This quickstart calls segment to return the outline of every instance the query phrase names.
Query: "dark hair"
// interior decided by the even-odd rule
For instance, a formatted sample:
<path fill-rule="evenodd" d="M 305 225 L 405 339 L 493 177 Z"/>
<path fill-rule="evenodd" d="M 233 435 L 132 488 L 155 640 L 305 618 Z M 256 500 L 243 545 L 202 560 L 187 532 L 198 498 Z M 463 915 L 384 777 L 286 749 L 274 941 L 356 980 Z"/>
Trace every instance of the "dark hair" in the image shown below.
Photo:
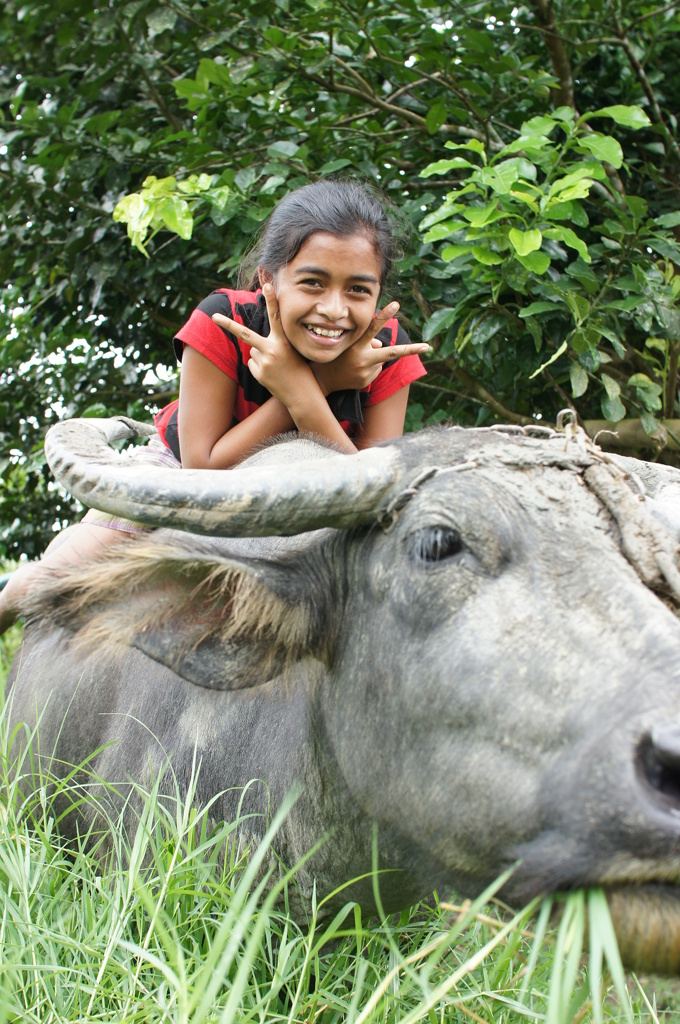
<path fill-rule="evenodd" d="M 339 237 L 361 234 L 371 235 L 381 266 L 381 289 L 397 254 L 397 241 L 383 204 L 368 187 L 348 178 L 326 178 L 301 187 L 285 196 L 274 209 L 257 241 L 243 262 L 239 277 L 240 286 L 252 289 L 258 285 L 257 268 L 262 267 L 273 275 L 295 257 L 308 237 L 318 231 L 328 232 Z"/>

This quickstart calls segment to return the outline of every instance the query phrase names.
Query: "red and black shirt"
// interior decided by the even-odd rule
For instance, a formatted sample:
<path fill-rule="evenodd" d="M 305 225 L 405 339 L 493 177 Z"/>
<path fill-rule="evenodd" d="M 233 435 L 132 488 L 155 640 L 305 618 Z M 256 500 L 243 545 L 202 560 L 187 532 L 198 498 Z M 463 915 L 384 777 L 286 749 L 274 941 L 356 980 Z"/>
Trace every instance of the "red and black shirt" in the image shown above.
<path fill-rule="evenodd" d="M 271 331 L 264 295 L 260 288 L 255 291 L 218 289 L 201 302 L 173 340 L 175 353 L 180 361 L 184 345 L 189 345 L 206 357 L 238 384 L 233 416 L 235 422 L 241 422 L 271 398 L 270 392 L 256 380 L 248 368 L 251 347 L 211 320 L 214 313 L 220 313 L 248 327 L 265 338 Z M 339 391 L 328 396 L 329 406 L 345 431 L 351 435 L 362 418 L 362 408 L 378 404 L 426 373 L 418 356 L 410 355 L 384 364 L 379 376 L 362 391 Z M 155 423 L 161 438 L 179 460 L 178 417 L 178 399 L 156 415 Z M 392 317 L 376 335 L 384 347 L 409 343 L 408 336 L 396 319 Z"/>

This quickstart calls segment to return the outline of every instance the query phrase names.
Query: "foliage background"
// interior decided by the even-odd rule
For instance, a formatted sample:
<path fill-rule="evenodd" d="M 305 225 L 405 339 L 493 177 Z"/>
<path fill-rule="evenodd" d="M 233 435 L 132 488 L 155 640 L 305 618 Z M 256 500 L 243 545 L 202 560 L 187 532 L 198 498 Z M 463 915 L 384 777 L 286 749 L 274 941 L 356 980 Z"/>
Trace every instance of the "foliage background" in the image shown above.
<path fill-rule="evenodd" d="M 582 420 L 643 421 L 636 440 L 653 453 L 675 430 L 680 323 L 677 311 L 678 116 L 680 24 L 676 0 L 532 0 L 528 3 L 343 0 L 244 0 L 239 4 L 193 0 L 6 0 L 0 18 L 0 201 L 3 240 L 0 257 L 0 556 L 37 555 L 51 537 L 54 522 L 67 523 L 76 510 L 51 483 L 41 454 L 44 430 L 57 416 L 123 412 L 143 419 L 176 392 L 169 339 L 195 303 L 214 287 L 229 281 L 264 217 L 284 192 L 319 175 L 346 171 L 376 183 L 390 199 L 411 240 L 391 288 L 414 338 L 424 331 L 435 349 L 426 379 L 413 387 L 409 426 L 450 418 L 466 424 L 555 418 L 557 410 L 571 405 Z M 497 262 L 484 262 L 474 253 L 443 257 L 462 235 L 434 238 L 419 227 L 477 172 L 462 166 L 420 177 L 428 165 L 453 156 L 446 144 L 480 143 L 489 166 L 523 137 L 525 123 L 567 109 L 577 116 L 613 105 L 637 105 L 647 114 L 637 131 L 613 120 L 583 121 L 568 160 L 597 162 L 602 172 L 560 224 L 572 228 L 593 261 L 543 232 L 539 252 L 549 255 L 551 270 L 539 273 L 519 262 L 509 237 L 523 199 L 482 186 L 462 198 L 464 213 L 500 197 L 502 215 L 482 246 Z M 139 192 L 148 176 L 156 177 L 154 201 L 127 209 L 150 256 L 132 246 L 112 212 L 123 197 Z M 517 148 L 541 183 L 554 173 L 564 132 L 557 126 L 538 149 Z M 603 149 L 585 138 L 590 131 L 609 140 Z M 156 216 L 144 242 L 143 212 Z M 613 141 L 620 146 L 621 160 L 610 161 Z M 553 309 L 526 312 L 538 300 Z M 479 170 L 481 154 L 464 150 Z"/>

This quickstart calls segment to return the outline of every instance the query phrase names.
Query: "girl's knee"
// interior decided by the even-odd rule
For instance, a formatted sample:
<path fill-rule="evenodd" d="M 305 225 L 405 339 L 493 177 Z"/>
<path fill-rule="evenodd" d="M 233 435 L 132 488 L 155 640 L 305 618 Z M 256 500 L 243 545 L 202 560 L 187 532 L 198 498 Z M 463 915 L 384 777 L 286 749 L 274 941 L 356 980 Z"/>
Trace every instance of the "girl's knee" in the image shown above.
<path fill-rule="evenodd" d="M 0 632 L 7 628 L 21 611 L 22 603 L 32 586 L 39 581 L 40 573 L 40 562 L 34 562 L 22 565 L 14 571 L 0 594 Z"/>

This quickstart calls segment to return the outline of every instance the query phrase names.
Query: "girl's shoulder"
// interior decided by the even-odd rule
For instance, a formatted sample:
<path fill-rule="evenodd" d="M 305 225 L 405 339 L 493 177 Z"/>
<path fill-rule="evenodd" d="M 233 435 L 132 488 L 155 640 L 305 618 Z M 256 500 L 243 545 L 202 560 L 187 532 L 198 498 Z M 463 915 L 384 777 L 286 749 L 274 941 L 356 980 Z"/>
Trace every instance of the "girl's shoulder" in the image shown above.
<path fill-rule="evenodd" d="M 220 288 L 212 292 L 198 305 L 197 310 L 210 317 L 217 313 L 227 316 L 254 329 L 258 333 L 262 333 L 257 328 L 268 323 L 266 304 L 261 288 L 254 291 L 238 289 Z"/>

